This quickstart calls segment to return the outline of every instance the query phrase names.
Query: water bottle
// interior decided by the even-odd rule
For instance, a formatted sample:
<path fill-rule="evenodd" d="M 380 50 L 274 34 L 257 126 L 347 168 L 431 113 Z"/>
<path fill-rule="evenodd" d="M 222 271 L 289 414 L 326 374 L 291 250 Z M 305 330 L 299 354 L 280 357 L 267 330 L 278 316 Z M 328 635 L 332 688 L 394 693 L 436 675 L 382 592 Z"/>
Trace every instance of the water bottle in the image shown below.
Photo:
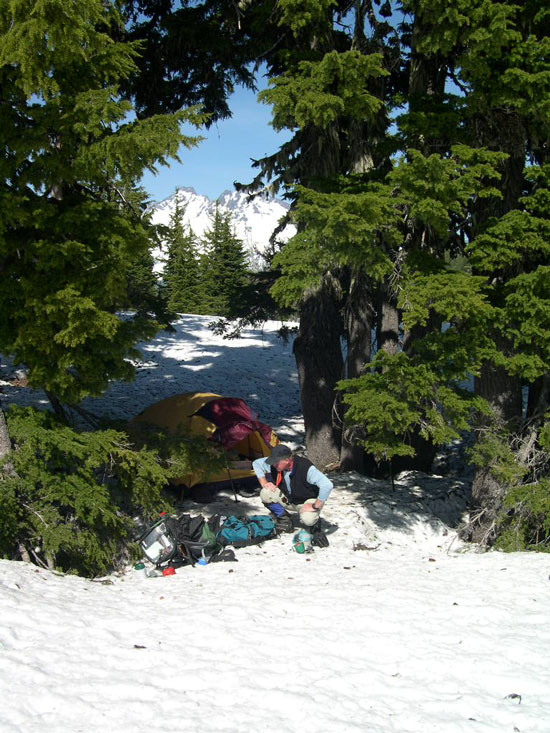
<path fill-rule="evenodd" d="M 202 551 L 201 549 L 201 557 L 198 559 L 197 564 L 201 566 L 205 566 L 208 564 L 208 560 L 203 549 Z"/>

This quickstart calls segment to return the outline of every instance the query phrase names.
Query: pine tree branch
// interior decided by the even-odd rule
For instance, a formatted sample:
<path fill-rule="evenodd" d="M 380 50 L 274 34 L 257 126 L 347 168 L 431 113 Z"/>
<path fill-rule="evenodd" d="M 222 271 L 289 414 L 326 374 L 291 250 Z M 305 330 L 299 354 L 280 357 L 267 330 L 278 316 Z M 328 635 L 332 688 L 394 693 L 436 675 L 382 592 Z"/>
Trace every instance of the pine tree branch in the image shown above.
<path fill-rule="evenodd" d="M 30 556 L 31 554 L 34 559 L 34 560 L 37 564 L 45 569 L 50 570 L 52 569 L 48 563 L 44 562 L 36 552 L 32 549 L 30 551 Z"/>
<path fill-rule="evenodd" d="M 54 413 L 63 424 L 68 425 L 69 421 L 68 416 L 61 402 L 57 396 L 48 390 L 45 390 L 45 393 L 52 406 Z"/>
<path fill-rule="evenodd" d="M 140 212 L 137 211 L 132 203 L 126 199 L 124 195 L 117 186 L 113 182 L 108 186 L 117 193 L 123 203 L 133 212 L 136 217 L 141 218 Z"/>
<path fill-rule="evenodd" d="M 44 524 L 46 528 L 50 528 L 48 524 L 38 511 L 36 511 L 33 507 L 29 505 L 24 502 L 21 502 L 21 505 L 25 508 L 31 513 L 38 517 L 43 524 Z"/>

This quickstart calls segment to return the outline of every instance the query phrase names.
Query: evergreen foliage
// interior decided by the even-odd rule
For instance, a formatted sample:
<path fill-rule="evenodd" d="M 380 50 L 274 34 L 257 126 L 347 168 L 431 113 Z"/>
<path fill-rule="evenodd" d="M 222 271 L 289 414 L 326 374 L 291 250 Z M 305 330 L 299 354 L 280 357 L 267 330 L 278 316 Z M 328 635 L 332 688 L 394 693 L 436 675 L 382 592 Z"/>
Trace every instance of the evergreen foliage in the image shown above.
<path fill-rule="evenodd" d="M 17 476 L 3 479 L 0 485 L 3 497 L 1 512 L 3 557 L 13 556 L 17 547 L 49 566 L 86 575 L 101 575 L 114 566 L 123 554 L 123 545 L 132 526 L 127 510 L 144 510 L 150 515 L 168 505 L 161 493 L 167 479 L 167 473 L 158 464 L 154 455 L 144 450 L 135 452 L 124 434 L 113 430 L 78 433 L 59 423 L 52 414 L 35 410 L 12 407 L 7 414 L 10 433 L 17 447 L 13 454 L 13 463 Z"/>
<path fill-rule="evenodd" d="M 231 115 L 227 99 L 238 84 L 254 88 L 254 74 L 249 65 L 256 60 L 257 44 L 250 36 L 247 26 L 248 12 L 255 4 L 246 0 L 234 3 L 221 0 L 124 0 L 129 39 L 139 43 L 140 53 L 135 71 L 124 84 L 125 92 L 134 99 L 139 117 L 179 110 L 182 106 L 198 104 L 208 116 L 207 126 Z M 267 8 L 261 7 L 256 11 L 262 16 Z"/>
<path fill-rule="evenodd" d="M 126 274 L 126 284 L 129 307 L 135 314 L 134 318 L 148 320 L 153 318 L 155 322 L 168 330 L 172 329 L 170 324 L 171 314 L 168 306 L 166 289 L 154 269 L 154 260 L 151 248 L 153 244 L 160 246 L 159 228 L 150 225 L 150 218 L 147 212 L 148 200 L 142 188 L 134 188 L 123 193 L 125 200 L 135 213 L 140 216 L 149 233 L 149 248 L 142 251 L 132 263 L 128 266 Z"/>
<path fill-rule="evenodd" d="M 197 240 L 191 228 L 185 226 L 183 222 L 184 210 L 176 198 L 176 206 L 171 218 L 170 224 L 166 232 L 165 239 L 168 245 L 168 257 L 164 273 L 164 279 L 166 287 L 168 308 L 173 312 L 199 314 L 204 314 L 204 302 L 203 281 Z"/>
<path fill-rule="evenodd" d="M 0 351 L 26 367 L 29 384 L 46 390 L 54 406 L 64 402 L 75 406 L 87 395 L 100 395 L 111 380 L 132 378 L 136 343 L 169 322 L 163 292 L 152 271 L 151 250 L 158 238 L 145 213 L 146 201 L 137 183 L 145 170 L 153 171 L 177 157 L 180 146 L 193 147 L 201 138 L 182 134 L 182 123 L 197 127 L 207 120 L 195 107 L 180 108 L 200 98 L 179 99 L 176 112 L 138 119 L 128 95 L 144 44 L 129 38 L 118 0 L 82 0 L 76 3 L 47 0 L 11 0 L 0 5 L 0 144 L 4 152 L 0 165 Z M 7 416 L 13 447 L 0 478 L 1 554 L 29 558 L 56 568 L 88 575 L 100 575 L 126 557 L 132 513 L 150 515 L 167 504 L 160 492 L 170 477 L 191 470 L 199 474 L 220 459 L 198 443 L 158 436 L 151 437 L 153 448 L 136 448 L 123 431 L 109 429 L 87 433 L 77 433 L 48 414 L 14 410 Z M 228 86 L 216 90 L 216 104 L 222 112 Z"/>
<path fill-rule="evenodd" d="M 539 482 L 519 485 L 509 491 L 503 501 L 503 511 L 499 519 L 498 534 L 495 544 L 496 548 L 506 551 L 521 551 L 532 550 L 550 552 L 550 482 L 547 478 Z"/>
<path fill-rule="evenodd" d="M 211 225 L 200 239 L 196 237 L 191 228 L 183 224 L 184 210 L 176 199 L 176 205 L 164 238 L 168 245 L 168 257 L 164 275 L 169 307 L 172 312 L 191 313 L 202 315 L 217 315 L 229 320 L 249 317 L 256 304 L 257 296 L 252 274 L 248 268 L 246 255 L 242 241 L 234 233 L 230 212 L 224 212 L 217 206 L 211 218 Z"/>
<path fill-rule="evenodd" d="M 194 146 L 198 139 L 182 136 L 179 128 L 184 119 L 198 124 L 202 119 L 194 110 L 133 121 L 131 104 L 121 98 L 117 87 L 136 70 L 137 44 L 121 40 L 123 28 L 117 3 L 88 0 L 75 4 L 14 0 L 0 9 L 0 75 L 5 103 L 0 109 L 0 139 L 4 151 L 0 189 L 0 264 L 4 278 L 0 292 L 0 350 L 27 366 L 30 385 L 44 388 L 67 403 L 77 403 L 86 395 L 99 395 L 111 379 L 131 378 L 132 366 L 124 357 L 135 355 L 133 345 L 156 330 L 156 322 L 141 311 L 134 317 L 117 315 L 135 304 L 131 269 L 140 267 L 152 244 L 150 227 L 124 194 L 145 171 L 176 157 L 180 145 Z"/>
<path fill-rule="evenodd" d="M 217 205 L 212 218 L 210 227 L 203 236 L 204 253 L 201 259 L 202 285 L 204 314 L 218 315 L 228 318 L 237 318 L 245 314 L 251 291 L 251 279 L 246 260 L 246 256 L 242 242 L 233 232 L 230 212 L 222 212 Z"/>
<path fill-rule="evenodd" d="M 212 467 L 219 467 L 223 461 L 213 446 L 200 439 L 187 439 L 168 435 L 159 430 L 138 432 L 130 438 L 127 432 L 111 428 L 92 432 L 78 432 L 59 422 L 51 413 L 27 408 L 11 407 L 7 414 L 9 428 L 15 448 L 11 455 L 15 474 L 0 481 L 0 555 L 10 557 L 26 553 L 34 560 L 60 570 L 90 576 L 98 576 L 126 562 L 136 535 L 134 516 L 153 518 L 159 511 L 171 509 L 165 488 L 170 479 L 189 473 L 203 475 Z"/>
<path fill-rule="evenodd" d="M 342 316 L 349 355 L 364 351 L 362 374 L 339 383 L 352 433 L 377 460 L 412 453 L 415 433 L 443 445 L 462 430 L 476 428 L 476 511 L 486 524 L 484 539 L 495 540 L 495 515 L 509 491 L 517 503 L 521 487 L 546 486 L 547 463 L 534 475 L 529 466 L 539 451 L 543 417 L 550 400 L 550 354 L 548 347 L 550 303 L 549 198 L 547 151 L 550 123 L 549 16 L 534 3 L 516 5 L 490 1 L 406 0 L 395 7 L 392 21 L 379 4 L 313 3 L 280 0 L 277 24 L 288 36 L 279 38 L 270 65 L 270 87 L 260 97 L 273 108 L 273 126 L 292 130 L 293 138 L 274 155 L 258 162 L 262 176 L 290 190 L 299 231 L 274 260 L 281 273 L 271 292 L 281 304 L 297 306 L 302 312 L 301 339 L 324 350 L 323 330 L 310 316 L 327 310 L 311 308 L 312 297 L 327 298 L 326 281 L 340 283 L 331 291 Z M 312 363 L 318 383 L 330 383 L 330 358 L 326 370 Z M 376 326 L 378 352 L 372 359 L 368 334 Z M 361 293 L 350 288 L 360 273 L 368 288 Z M 474 395 L 462 387 L 474 378 Z M 527 395 L 527 407 L 522 409 L 521 390 Z"/>

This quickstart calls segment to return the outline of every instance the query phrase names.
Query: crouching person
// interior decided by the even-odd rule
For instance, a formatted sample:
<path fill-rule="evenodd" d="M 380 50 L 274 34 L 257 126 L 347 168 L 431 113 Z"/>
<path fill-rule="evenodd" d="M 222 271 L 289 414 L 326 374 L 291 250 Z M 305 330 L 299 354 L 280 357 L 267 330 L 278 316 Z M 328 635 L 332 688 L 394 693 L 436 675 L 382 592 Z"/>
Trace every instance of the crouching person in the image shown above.
<path fill-rule="evenodd" d="M 328 540 L 321 528 L 320 513 L 333 487 L 333 483 L 306 458 L 294 455 L 289 447 L 279 443 L 268 457 L 256 459 L 252 465 L 261 487 L 260 497 L 263 503 L 276 518 L 276 524 L 278 532 L 293 532 L 294 528 L 288 509 L 298 511 L 300 523 L 311 532 L 313 544 L 322 547 L 328 546 Z"/>

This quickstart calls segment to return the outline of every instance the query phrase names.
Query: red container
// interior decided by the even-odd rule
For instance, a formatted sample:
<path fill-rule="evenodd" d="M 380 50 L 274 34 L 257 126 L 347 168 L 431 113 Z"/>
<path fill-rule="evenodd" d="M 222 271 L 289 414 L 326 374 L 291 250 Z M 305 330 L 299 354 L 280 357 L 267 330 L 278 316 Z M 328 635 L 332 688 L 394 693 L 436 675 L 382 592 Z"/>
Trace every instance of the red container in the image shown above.
<path fill-rule="evenodd" d="M 176 573 L 174 568 L 170 566 L 165 568 L 162 571 L 162 575 L 164 576 L 168 576 L 175 575 Z"/>

